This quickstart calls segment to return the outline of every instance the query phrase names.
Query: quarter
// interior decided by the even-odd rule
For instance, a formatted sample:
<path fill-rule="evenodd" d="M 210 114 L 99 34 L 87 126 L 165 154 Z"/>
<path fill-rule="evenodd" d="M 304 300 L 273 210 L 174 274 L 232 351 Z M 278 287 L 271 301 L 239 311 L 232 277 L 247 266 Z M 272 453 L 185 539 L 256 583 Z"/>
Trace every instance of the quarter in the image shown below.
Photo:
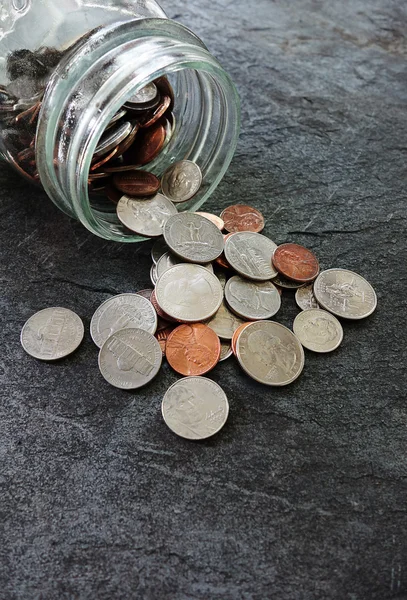
<path fill-rule="evenodd" d="M 183 212 L 175 214 L 167 220 L 164 226 L 163 231 L 164 238 L 171 251 L 187 262 L 206 263 L 213 261 L 223 252 L 224 246 L 223 236 L 219 230 L 212 222 L 196 213 Z"/>

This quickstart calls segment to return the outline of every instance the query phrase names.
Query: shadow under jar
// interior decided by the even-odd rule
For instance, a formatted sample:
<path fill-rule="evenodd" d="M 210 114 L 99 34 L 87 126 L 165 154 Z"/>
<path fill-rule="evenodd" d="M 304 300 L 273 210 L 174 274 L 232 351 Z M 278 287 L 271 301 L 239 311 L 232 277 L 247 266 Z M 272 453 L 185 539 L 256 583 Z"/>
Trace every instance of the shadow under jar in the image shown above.
<path fill-rule="evenodd" d="M 102 136 L 122 107 L 150 82 L 163 82 L 171 91 L 172 133 L 159 154 L 141 168 L 160 177 L 171 164 L 184 159 L 195 162 L 202 171 L 202 187 L 190 201 L 177 205 L 178 210 L 197 210 L 211 194 L 222 178 L 234 154 L 240 128 L 240 105 L 236 89 L 231 79 L 197 36 L 184 26 L 167 18 L 155 1 L 103 0 L 88 2 L 73 0 L 10 0 L 10 19 L 0 26 L 0 127 L 2 156 L 29 180 L 39 183 L 57 206 L 99 237 L 122 242 L 134 242 L 144 239 L 125 228 L 118 220 L 114 203 L 102 194 L 90 194 L 89 174 L 95 163 L 94 154 Z"/>

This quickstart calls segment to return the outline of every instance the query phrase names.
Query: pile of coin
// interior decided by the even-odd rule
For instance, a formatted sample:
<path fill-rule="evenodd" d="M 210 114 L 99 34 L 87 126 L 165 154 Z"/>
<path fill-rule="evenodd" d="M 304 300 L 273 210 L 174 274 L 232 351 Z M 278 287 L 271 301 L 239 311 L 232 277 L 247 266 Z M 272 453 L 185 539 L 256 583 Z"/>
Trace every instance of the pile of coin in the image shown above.
<path fill-rule="evenodd" d="M 173 213 L 165 219 L 162 228 L 163 235 L 152 245 L 151 289 L 115 296 L 105 301 L 93 315 L 90 328 L 92 338 L 99 349 L 99 368 L 104 378 L 115 387 L 130 390 L 145 385 L 157 375 L 164 356 L 173 370 L 184 376 L 167 391 L 162 402 L 162 411 L 165 422 L 176 434 L 189 439 L 204 439 L 219 431 L 226 421 L 229 409 L 226 396 L 217 383 L 203 377 L 220 362 L 234 355 L 242 369 L 254 380 L 269 386 L 286 386 L 298 378 L 304 367 L 304 348 L 323 354 L 335 350 L 343 340 L 343 329 L 338 319 L 364 319 L 376 309 L 377 299 L 373 288 L 363 277 L 345 269 L 333 268 L 320 272 L 318 258 L 308 249 L 295 243 L 277 244 L 260 232 L 265 224 L 261 213 L 251 206 L 235 205 L 224 210 L 220 216 L 203 213 Z M 25 350 L 33 356 L 47 360 L 57 359 L 75 350 L 83 337 L 83 326 L 79 318 L 67 309 L 56 308 L 43 310 L 32 317 L 23 328 L 21 340 Z M 297 304 L 301 310 L 295 319 L 291 330 L 272 319 L 280 309 L 283 290 L 295 290 Z"/>

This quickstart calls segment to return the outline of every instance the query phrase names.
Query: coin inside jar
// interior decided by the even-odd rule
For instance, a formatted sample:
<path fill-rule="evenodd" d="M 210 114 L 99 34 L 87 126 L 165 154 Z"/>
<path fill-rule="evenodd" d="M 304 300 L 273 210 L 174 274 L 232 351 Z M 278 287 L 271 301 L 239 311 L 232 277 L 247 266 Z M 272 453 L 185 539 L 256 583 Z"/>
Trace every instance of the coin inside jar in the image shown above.
<path fill-rule="evenodd" d="M 160 181 L 154 174 L 144 171 L 136 170 L 138 171 L 131 171 L 118 173 L 113 176 L 113 183 L 118 190 L 124 194 L 134 197 L 143 197 L 155 195 L 158 191 L 160 186 Z"/>
<path fill-rule="evenodd" d="M 270 282 L 256 282 L 248 280 L 238 276 L 234 276 L 227 281 L 225 288 L 225 297 L 228 304 L 231 309 L 242 318 L 250 320 L 262 320 L 269 319 L 277 313 L 281 305 L 281 297 L 275 286 Z"/>
<path fill-rule="evenodd" d="M 102 156 L 106 154 L 112 150 L 125 139 L 129 135 L 132 130 L 132 125 L 130 122 L 126 122 L 116 127 L 109 129 L 102 137 L 97 146 L 95 151 L 94 156 L 98 157 Z"/>
<path fill-rule="evenodd" d="M 308 349 L 315 352 L 322 353 L 330 352 L 338 348 L 342 341 L 343 337 L 343 329 L 338 319 L 327 311 L 319 309 L 307 309 L 298 314 L 293 323 L 293 330 L 303 346 Z"/>
<path fill-rule="evenodd" d="M 193 197 L 200 189 L 202 182 L 202 174 L 198 165 L 191 161 L 186 160 L 182 160 L 170 166 L 163 175 L 162 180 L 162 190 L 165 196 L 175 203 L 185 202 Z"/>
<path fill-rule="evenodd" d="M 220 339 L 213 330 L 201 323 L 194 323 L 181 325 L 173 330 L 167 339 L 166 348 L 166 357 L 171 367 L 180 374 L 188 376 L 198 375 L 202 375 L 213 369 L 219 361 L 221 349 Z"/>
<path fill-rule="evenodd" d="M 188 262 L 203 263 L 207 263 L 213 261 L 222 253 L 224 246 L 223 236 L 217 227 L 209 220 L 195 213 L 184 212 L 176 214 L 166 221 L 163 231 L 164 238 L 171 251 L 182 259 Z"/>
<path fill-rule="evenodd" d="M 277 271 L 285 277 L 299 283 L 308 283 L 314 280 L 317 276 L 319 272 L 319 262 L 315 255 L 308 249 L 300 245 L 291 243 L 286 243 L 277 247 L 272 258 L 273 264 Z"/>
<path fill-rule="evenodd" d="M 272 240 L 258 233 L 250 232 L 240 232 L 231 234 L 225 241 L 225 257 L 230 266 L 242 276 L 251 279 L 259 281 L 267 281 L 277 276 L 277 272 L 272 265 L 272 259 L 273 253 L 277 246 Z"/>
<path fill-rule="evenodd" d="M 256 209 L 247 205 L 236 204 L 228 207 L 222 211 L 221 216 L 224 222 L 224 227 L 228 232 L 233 233 L 245 231 L 249 231 L 257 233 L 263 230 L 265 224 L 263 215 Z"/>

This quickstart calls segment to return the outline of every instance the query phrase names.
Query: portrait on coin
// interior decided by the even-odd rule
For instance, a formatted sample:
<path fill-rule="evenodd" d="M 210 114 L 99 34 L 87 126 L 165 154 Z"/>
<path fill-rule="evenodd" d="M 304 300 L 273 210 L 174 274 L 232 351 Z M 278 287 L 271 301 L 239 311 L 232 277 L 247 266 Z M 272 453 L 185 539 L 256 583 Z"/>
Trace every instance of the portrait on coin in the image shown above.
<path fill-rule="evenodd" d="M 272 380 L 277 381 L 288 378 L 296 372 L 297 356 L 294 345 L 290 343 L 284 345 L 279 337 L 264 331 L 257 330 L 249 333 L 247 342 L 249 351 L 255 356 L 257 360 L 267 368 L 266 378 Z"/>
<path fill-rule="evenodd" d="M 334 341 L 338 336 L 338 332 L 334 323 L 323 317 L 315 317 L 305 321 L 303 328 L 303 333 L 306 341 L 307 341 L 311 344 L 319 344 L 324 346 L 328 343 Z"/>
<path fill-rule="evenodd" d="M 167 393 L 168 407 L 166 411 L 168 421 L 174 421 L 177 425 L 178 430 L 180 425 L 187 431 L 198 437 L 205 437 L 210 435 L 218 429 L 218 424 L 224 413 L 224 408 L 221 406 L 214 412 L 207 413 L 206 403 L 203 397 L 195 395 L 193 391 L 186 386 L 182 385 L 178 385 Z"/>

